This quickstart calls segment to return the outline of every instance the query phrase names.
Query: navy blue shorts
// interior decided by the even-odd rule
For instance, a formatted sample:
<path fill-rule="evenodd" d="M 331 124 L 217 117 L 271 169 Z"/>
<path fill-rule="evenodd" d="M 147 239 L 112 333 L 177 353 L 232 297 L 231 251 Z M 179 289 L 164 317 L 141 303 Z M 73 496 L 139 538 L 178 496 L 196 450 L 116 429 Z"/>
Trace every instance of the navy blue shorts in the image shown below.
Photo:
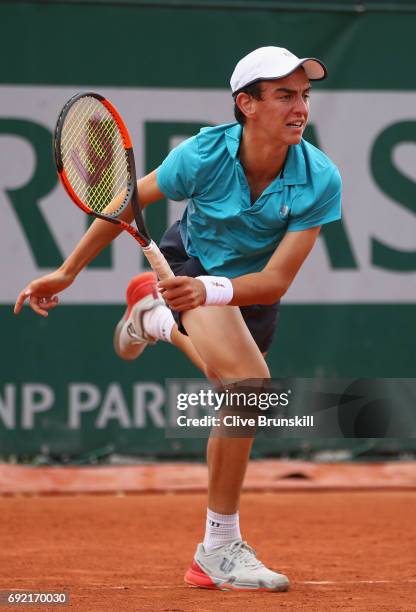
<path fill-rule="evenodd" d="M 269 348 L 272 342 L 277 326 L 279 315 L 279 302 L 272 305 L 252 305 L 240 307 L 243 318 L 257 345 L 262 353 L 266 352 Z M 163 236 L 159 245 L 160 249 L 166 258 L 176 276 L 184 276 L 195 277 L 208 274 L 200 262 L 197 258 L 189 257 L 186 252 L 180 235 L 179 226 L 179 220 L 172 227 L 167 230 Z M 180 313 L 172 311 L 174 317 L 178 325 L 180 332 L 187 334 L 181 322 Z"/>

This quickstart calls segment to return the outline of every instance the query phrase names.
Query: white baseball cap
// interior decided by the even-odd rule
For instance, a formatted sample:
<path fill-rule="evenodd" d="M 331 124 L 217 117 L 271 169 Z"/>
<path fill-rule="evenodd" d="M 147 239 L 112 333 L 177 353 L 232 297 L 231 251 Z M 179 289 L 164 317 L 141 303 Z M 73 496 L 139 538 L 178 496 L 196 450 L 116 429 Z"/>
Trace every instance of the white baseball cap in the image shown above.
<path fill-rule="evenodd" d="M 303 66 L 307 76 L 311 80 L 321 80 L 327 77 L 327 70 L 324 64 L 319 60 L 315 58 L 299 58 L 285 48 L 270 46 L 258 48 L 241 59 L 237 64 L 231 77 L 230 84 L 233 95 L 241 89 L 258 81 L 263 80 L 273 80 L 283 78 L 294 72 L 299 66 Z"/>

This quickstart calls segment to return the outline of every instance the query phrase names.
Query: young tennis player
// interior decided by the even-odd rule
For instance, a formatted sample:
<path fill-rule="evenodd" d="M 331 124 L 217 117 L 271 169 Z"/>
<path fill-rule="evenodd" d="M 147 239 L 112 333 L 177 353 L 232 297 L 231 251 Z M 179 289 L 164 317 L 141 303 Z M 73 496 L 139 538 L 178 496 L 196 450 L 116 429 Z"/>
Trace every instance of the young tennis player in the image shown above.
<path fill-rule="evenodd" d="M 278 305 L 316 241 L 321 225 L 340 218 L 341 182 L 338 170 L 325 154 L 302 139 L 309 112 L 310 81 L 326 78 L 326 68 L 320 60 L 309 58 L 300 59 L 284 48 L 264 47 L 255 50 L 238 63 L 231 78 L 237 123 L 206 128 L 174 149 L 156 170 L 139 181 L 139 190 L 143 207 L 163 197 L 175 200 L 189 199 L 183 218 L 166 232 L 160 247 L 177 277 L 157 283 L 151 272 L 132 279 L 127 291 L 127 311 L 116 327 L 114 344 L 117 354 L 124 359 L 135 359 L 148 344 L 160 340 L 172 342 L 187 354 L 208 377 L 222 381 L 269 378 L 270 374 L 264 357 L 271 343 L 278 315 Z M 208 444 L 209 493 L 205 536 L 185 577 L 189 584 L 208 588 L 283 591 L 289 587 L 288 577 L 266 568 L 241 536 L 239 524 L 239 499 L 253 438 L 211 437 Z M 119 229 L 97 219 L 60 269 L 29 284 L 17 298 L 15 312 L 19 313 L 26 298 L 34 311 L 44 316 L 57 304 L 56 294 L 71 284 L 83 267 L 119 234 Z M 130 222 L 134 216 L 128 208 L 124 218 Z"/>

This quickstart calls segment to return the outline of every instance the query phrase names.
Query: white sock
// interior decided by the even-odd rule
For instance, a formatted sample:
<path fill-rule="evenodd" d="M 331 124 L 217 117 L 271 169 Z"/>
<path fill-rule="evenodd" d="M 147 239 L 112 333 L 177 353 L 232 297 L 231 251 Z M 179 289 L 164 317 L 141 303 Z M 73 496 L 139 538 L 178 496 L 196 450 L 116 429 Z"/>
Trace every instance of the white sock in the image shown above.
<path fill-rule="evenodd" d="M 172 343 L 171 336 L 172 329 L 175 324 L 175 321 L 169 308 L 161 304 L 143 314 L 143 325 L 146 333 L 157 340 L 161 340 Z"/>
<path fill-rule="evenodd" d="M 239 513 L 228 515 L 221 514 L 211 511 L 208 507 L 207 512 L 206 529 L 203 544 L 205 551 L 210 552 L 215 548 L 239 539 L 242 540 L 239 525 Z"/>

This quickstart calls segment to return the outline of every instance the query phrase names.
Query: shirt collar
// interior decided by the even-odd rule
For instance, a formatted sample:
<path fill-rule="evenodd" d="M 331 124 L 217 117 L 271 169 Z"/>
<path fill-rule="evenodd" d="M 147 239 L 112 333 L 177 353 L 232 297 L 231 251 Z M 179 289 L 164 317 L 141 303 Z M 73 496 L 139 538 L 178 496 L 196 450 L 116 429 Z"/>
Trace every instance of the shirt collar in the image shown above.
<path fill-rule="evenodd" d="M 306 175 L 306 167 L 302 144 L 296 145 L 290 145 L 284 168 L 283 177 L 283 185 L 296 185 L 304 184 L 307 182 Z M 226 130 L 225 135 L 226 145 L 230 155 L 233 159 L 237 158 L 242 132 L 242 126 L 237 123 Z M 275 179 L 272 184 L 273 185 L 275 181 L 279 181 L 282 179 Z"/>
<path fill-rule="evenodd" d="M 283 181 L 285 185 L 295 185 L 306 184 L 307 180 L 306 173 L 306 166 L 302 143 L 295 145 L 290 145 L 284 168 L 283 177 Z"/>
<path fill-rule="evenodd" d="M 231 157 L 236 160 L 238 153 L 242 131 L 242 127 L 240 124 L 236 123 L 226 130 L 225 135 L 226 145 Z"/>

